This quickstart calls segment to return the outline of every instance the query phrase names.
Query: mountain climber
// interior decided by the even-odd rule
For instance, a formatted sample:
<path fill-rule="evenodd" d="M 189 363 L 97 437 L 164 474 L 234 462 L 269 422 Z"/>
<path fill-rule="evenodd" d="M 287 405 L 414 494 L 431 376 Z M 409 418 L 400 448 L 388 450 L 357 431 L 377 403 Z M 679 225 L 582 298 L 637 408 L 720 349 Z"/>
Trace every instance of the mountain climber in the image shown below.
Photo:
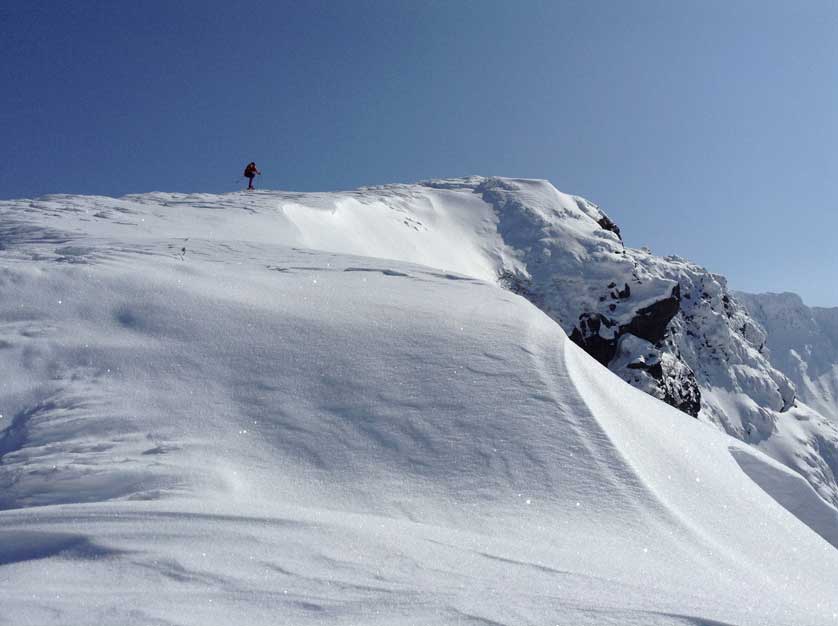
<path fill-rule="evenodd" d="M 247 189 L 250 190 L 254 189 L 253 184 L 253 180 L 256 175 L 261 175 L 261 172 L 257 168 L 255 162 L 250 162 L 246 167 L 244 171 L 244 177 L 249 178 L 249 184 Z"/>

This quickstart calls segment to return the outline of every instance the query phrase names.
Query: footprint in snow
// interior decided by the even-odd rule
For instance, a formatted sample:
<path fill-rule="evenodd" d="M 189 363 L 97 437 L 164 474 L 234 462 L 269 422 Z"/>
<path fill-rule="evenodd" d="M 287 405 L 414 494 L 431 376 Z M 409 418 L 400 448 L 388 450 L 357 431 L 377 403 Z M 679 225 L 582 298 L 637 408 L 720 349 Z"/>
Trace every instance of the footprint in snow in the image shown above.
<path fill-rule="evenodd" d="M 389 269 L 366 268 L 356 267 L 345 268 L 344 272 L 378 272 L 386 276 L 410 277 L 408 274 Z"/>

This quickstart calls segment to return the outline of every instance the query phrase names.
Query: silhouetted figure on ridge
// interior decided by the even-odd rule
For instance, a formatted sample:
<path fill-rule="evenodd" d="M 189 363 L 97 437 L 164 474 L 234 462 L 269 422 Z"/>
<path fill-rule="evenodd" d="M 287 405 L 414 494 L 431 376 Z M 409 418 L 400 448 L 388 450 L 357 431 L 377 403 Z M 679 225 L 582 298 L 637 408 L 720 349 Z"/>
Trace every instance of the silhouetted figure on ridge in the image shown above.
<path fill-rule="evenodd" d="M 256 175 L 261 175 L 261 172 L 257 168 L 255 162 L 250 162 L 246 167 L 244 171 L 244 176 L 248 178 L 249 182 L 247 189 L 250 190 L 254 189 L 253 180 Z"/>

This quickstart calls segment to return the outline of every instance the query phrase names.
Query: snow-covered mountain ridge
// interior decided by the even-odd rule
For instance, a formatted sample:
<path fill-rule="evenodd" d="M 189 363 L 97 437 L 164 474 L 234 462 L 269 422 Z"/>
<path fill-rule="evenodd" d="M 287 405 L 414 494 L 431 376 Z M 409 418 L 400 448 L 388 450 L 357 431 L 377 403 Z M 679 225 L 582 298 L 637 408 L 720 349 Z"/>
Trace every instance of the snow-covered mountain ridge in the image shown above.
<path fill-rule="evenodd" d="M 619 228 L 597 206 L 580 197 L 560 193 L 548 181 L 473 177 L 425 182 L 414 185 L 390 185 L 337 193 L 297 193 L 264 191 L 248 194 L 143 194 L 119 199 L 60 196 L 0 205 L 42 215 L 38 228 L 56 231 L 46 235 L 70 241 L 74 230 L 106 234 L 116 225 L 132 229 L 132 236 L 204 239 L 240 239 L 418 263 L 501 284 L 527 298 L 554 319 L 577 344 L 632 385 L 755 446 L 801 473 L 826 501 L 838 506 L 838 427 L 804 407 L 794 408 L 794 384 L 766 360 L 764 333 L 728 290 L 725 279 L 679 257 L 661 257 L 622 245 Z M 4 228 L 15 230 L 35 227 L 9 214 Z"/>
<path fill-rule="evenodd" d="M 676 368 L 690 367 L 673 334 L 686 301 L 726 302 L 691 264 L 623 249 L 614 227 L 596 207 L 537 181 L 476 178 L 333 193 L 146 194 L 118 199 L 64 196 L 0 203 L 0 420 L 0 622 L 19 624 L 410 624 L 825 624 L 838 618 L 835 511 L 794 471 L 626 385 L 572 344 L 554 322 L 587 313 L 577 341 L 596 345 L 590 322 L 599 313 L 602 345 L 615 341 L 611 368 L 655 377 L 658 353 L 662 380 L 680 381 Z M 780 403 L 782 376 L 756 370 L 736 381 L 769 380 L 761 393 Z M 691 314 L 720 324 L 740 316 L 718 317 L 710 303 Z M 643 358 L 625 355 L 631 343 L 658 339 L 661 346 L 641 344 Z M 551 316 L 497 286 L 499 281 L 525 294 Z M 673 267 L 697 273 L 690 285 L 668 275 Z M 580 313 L 558 290 L 591 308 Z"/>
<path fill-rule="evenodd" d="M 736 296 L 745 304 L 751 314 L 765 330 L 772 364 L 792 380 L 796 386 L 798 395 L 806 403 L 838 424 L 838 308 L 808 307 L 797 294 L 781 293 L 752 294 L 740 293 Z"/>

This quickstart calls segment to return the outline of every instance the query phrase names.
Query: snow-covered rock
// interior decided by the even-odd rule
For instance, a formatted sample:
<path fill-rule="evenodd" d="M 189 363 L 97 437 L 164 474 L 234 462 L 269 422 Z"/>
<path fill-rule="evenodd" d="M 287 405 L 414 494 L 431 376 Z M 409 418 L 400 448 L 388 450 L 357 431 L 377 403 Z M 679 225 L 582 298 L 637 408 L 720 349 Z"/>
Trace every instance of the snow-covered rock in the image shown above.
<path fill-rule="evenodd" d="M 759 408 L 778 427 L 760 443 L 788 442 L 796 452 L 814 421 L 800 412 L 789 430 L 783 376 L 763 367 L 760 330 L 727 295 L 722 281 L 683 261 L 624 249 L 615 228 L 595 206 L 538 181 L 475 178 L 335 193 L 146 194 L 121 198 L 62 196 L 0 203 L 0 595 L 0 620 L 17 624 L 675 624 L 696 623 L 807 625 L 830 623 L 838 616 L 836 511 L 797 474 L 754 449 L 626 385 L 570 342 L 555 320 L 593 345 L 595 314 L 603 347 L 614 341 L 610 365 L 622 375 L 639 374 L 652 395 L 702 393 L 702 418 L 709 396 L 725 416 L 706 417 L 738 435 Z M 522 292 L 547 314 L 498 286 L 499 281 Z"/>

